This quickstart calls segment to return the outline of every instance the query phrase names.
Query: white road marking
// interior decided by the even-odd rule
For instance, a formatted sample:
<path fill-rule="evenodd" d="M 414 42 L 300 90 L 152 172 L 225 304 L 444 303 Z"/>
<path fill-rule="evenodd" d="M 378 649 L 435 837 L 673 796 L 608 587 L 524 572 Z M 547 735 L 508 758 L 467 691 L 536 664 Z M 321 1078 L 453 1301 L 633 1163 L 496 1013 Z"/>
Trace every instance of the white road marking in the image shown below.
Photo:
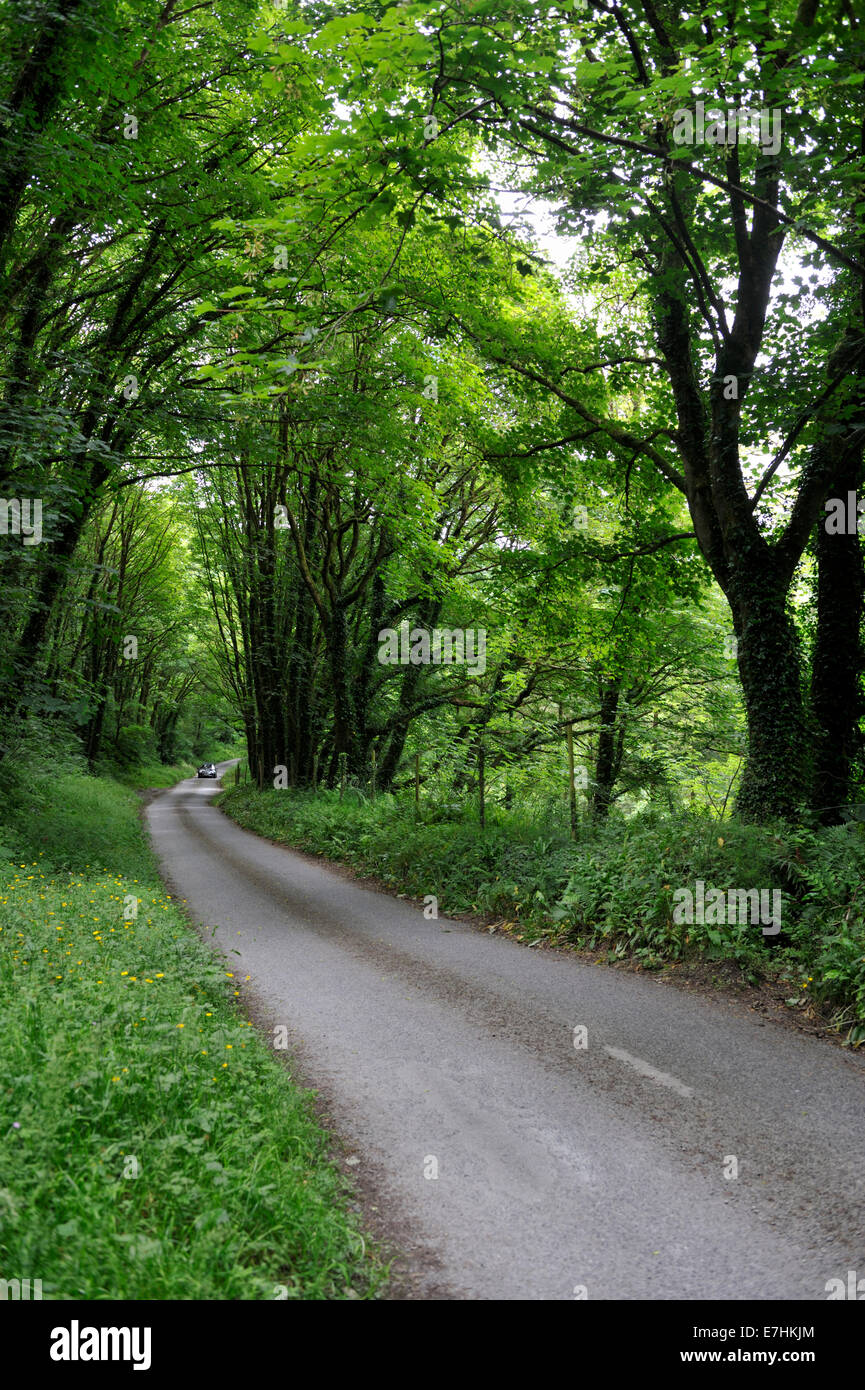
<path fill-rule="evenodd" d="M 649 1063 L 633 1055 L 622 1049 L 605 1046 L 604 1051 L 611 1056 L 631 1066 L 640 1074 L 649 1078 L 658 1084 L 666 1086 L 685 1098 L 693 1097 L 694 1091 L 674 1076 L 660 1071 Z"/>

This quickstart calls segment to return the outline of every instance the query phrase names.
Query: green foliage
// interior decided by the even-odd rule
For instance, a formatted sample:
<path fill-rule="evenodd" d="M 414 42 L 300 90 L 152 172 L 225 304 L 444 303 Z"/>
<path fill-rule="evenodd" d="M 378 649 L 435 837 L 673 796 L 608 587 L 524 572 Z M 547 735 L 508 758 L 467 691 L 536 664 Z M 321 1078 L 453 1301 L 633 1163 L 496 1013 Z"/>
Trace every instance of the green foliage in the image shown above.
<path fill-rule="evenodd" d="M 810 945 L 814 966 L 814 995 L 850 1004 L 856 1020 L 865 1020 L 865 825 L 855 823 L 829 828 L 817 834 L 807 830 L 787 831 L 782 863 L 801 905 L 796 931 L 804 951 Z M 851 1035 L 855 1041 L 865 1041 L 865 1023 L 859 1022 Z"/>
<path fill-rule="evenodd" d="M 136 789 L 151 789 L 166 788 L 174 785 L 180 780 L 194 776 L 198 767 L 191 763 L 166 764 L 155 762 L 133 767 L 122 772 L 112 767 L 107 775 L 113 780 L 124 786 Z"/>
<path fill-rule="evenodd" d="M 0 703 L 57 716 L 78 730 L 91 768 L 114 748 L 122 766 L 154 755 L 122 730 L 147 725 L 162 763 L 210 756 L 243 729 L 261 783 L 285 765 L 298 785 L 334 780 L 340 755 L 359 780 L 376 755 L 381 786 L 399 786 L 410 736 L 449 746 L 443 761 L 463 789 L 483 735 L 490 776 L 546 777 L 561 718 L 574 718 L 578 759 L 593 767 L 593 809 L 661 797 L 672 810 L 690 791 L 722 814 L 733 793 L 755 814 L 798 810 L 807 752 L 795 632 L 785 626 L 784 594 L 821 494 L 803 455 L 823 429 L 857 433 L 855 386 L 839 388 L 826 411 L 808 409 L 842 327 L 852 381 L 858 341 L 825 189 L 848 211 L 856 168 L 856 86 L 842 15 L 797 29 L 791 3 L 771 19 L 759 8 L 737 17 L 735 42 L 676 17 L 624 31 L 611 13 L 564 11 L 550 25 L 532 0 L 472 6 L 458 21 L 412 7 L 333 17 L 328 7 L 286 11 L 236 1 L 146 15 L 124 2 L 112 28 L 104 0 L 82 0 L 69 27 L 46 5 L 30 27 L 3 11 L 12 40 L 0 61 L 10 197 L 0 209 L 0 275 L 7 329 L 0 343 L 0 483 L 45 499 L 43 544 L 0 546 Z M 833 116 L 815 177 L 808 117 L 787 118 L 776 179 L 746 139 L 735 152 L 743 207 L 720 197 L 721 150 L 705 144 L 696 170 L 670 138 L 674 110 L 724 81 L 725 100 L 796 107 L 803 64 Z M 377 632 L 404 622 L 488 630 L 489 673 L 377 664 Z M 778 247 L 757 218 L 746 237 L 747 208 L 774 201 L 778 185 L 795 190 L 798 221 L 783 250 L 804 261 L 793 294 L 775 265 Z M 754 492 L 781 397 L 803 427 L 760 502 L 727 524 L 728 501 Z M 533 220 L 538 198 L 553 209 L 558 231 L 583 234 L 568 268 L 553 267 Z M 734 623 L 747 654 L 749 740 L 735 666 L 719 650 Z M 757 557 L 784 532 L 791 511 L 797 519 L 775 582 Z M 503 216 L 502 187 L 528 200 L 526 215 Z M 549 110 L 553 77 L 571 92 L 567 111 Z M 31 69 L 37 45 L 51 54 L 51 81 Z M 745 351 L 733 316 L 761 327 Z M 742 385 L 732 407 L 716 389 L 728 376 Z M 704 444 L 726 441 L 710 469 Z M 789 38 L 790 62 L 772 55 Z"/>
<path fill-rule="evenodd" d="M 122 768 L 127 769 L 154 761 L 156 753 L 156 738 L 152 728 L 139 725 L 129 725 L 120 729 L 116 741 L 116 757 Z"/>

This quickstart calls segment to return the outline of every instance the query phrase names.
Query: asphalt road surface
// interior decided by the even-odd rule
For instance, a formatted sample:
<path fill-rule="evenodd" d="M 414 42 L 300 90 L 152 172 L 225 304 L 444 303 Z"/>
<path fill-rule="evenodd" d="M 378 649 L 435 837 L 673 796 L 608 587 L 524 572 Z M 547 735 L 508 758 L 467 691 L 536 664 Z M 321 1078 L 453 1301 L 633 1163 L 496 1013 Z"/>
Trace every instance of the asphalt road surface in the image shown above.
<path fill-rule="evenodd" d="M 446 919 L 426 919 L 421 908 L 362 886 L 343 873 L 240 830 L 210 802 L 219 784 L 192 779 L 154 799 L 146 814 L 167 881 L 226 952 L 240 977 L 250 974 L 254 1015 L 266 1030 L 286 1027 L 299 1080 L 320 1090 L 373 1224 L 397 1242 L 401 1295 L 413 1298 L 523 1299 L 827 1299 L 826 1282 L 865 1268 L 865 1059 L 756 1018 L 740 1004 L 686 993 L 648 977 L 596 968 Z"/>

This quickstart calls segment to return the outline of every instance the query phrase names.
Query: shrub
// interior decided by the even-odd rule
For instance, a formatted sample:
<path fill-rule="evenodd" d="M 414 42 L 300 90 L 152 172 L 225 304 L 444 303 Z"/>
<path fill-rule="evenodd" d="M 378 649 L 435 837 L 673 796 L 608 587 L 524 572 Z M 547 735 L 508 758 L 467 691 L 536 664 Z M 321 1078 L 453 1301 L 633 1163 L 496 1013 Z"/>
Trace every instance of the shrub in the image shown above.
<path fill-rule="evenodd" d="M 157 761 L 156 733 L 150 726 L 135 725 L 127 725 L 119 730 L 115 744 L 117 760 L 121 767 L 129 768 Z"/>

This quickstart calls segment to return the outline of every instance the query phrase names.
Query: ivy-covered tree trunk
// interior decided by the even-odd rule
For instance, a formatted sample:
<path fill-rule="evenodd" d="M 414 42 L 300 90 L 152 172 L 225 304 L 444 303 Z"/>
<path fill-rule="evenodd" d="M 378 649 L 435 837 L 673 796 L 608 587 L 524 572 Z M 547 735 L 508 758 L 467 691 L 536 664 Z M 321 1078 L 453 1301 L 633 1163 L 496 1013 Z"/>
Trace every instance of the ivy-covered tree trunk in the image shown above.
<path fill-rule="evenodd" d="M 272 511 L 259 535 L 256 587 L 254 646 L 251 663 L 254 671 L 259 737 L 257 763 L 253 770 L 260 790 L 272 783 L 278 767 L 286 766 L 287 752 L 283 742 L 285 694 L 282 681 L 283 667 L 279 637 L 279 616 L 277 610 L 281 597 L 276 576 L 274 531 L 271 523 Z"/>
<path fill-rule="evenodd" d="M 364 732 L 359 726 L 358 715 L 354 707 L 349 670 L 348 644 L 345 608 L 339 600 L 332 608 L 329 627 L 330 670 L 333 687 L 334 721 L 334 749 L 336 754 L 345 753 L 347 757 L 347 767 L 349 775 L 358 776 L 363 773 L 366 748 Z"/>
<path fill-rule="evenodd" d="M 601 689 L 600 721 L 593 793 L 591 803 L 592 817 L 596 822 L 607 819 L 612 802 L 612 794 L 621 764 L 623 745 L 623 729 L 618 727 L 619 709 L 621 690 L 618 681 L 603 681 Z"/>
<path fill-rule="evenodd" d="M 807 788 L 805 717 L 802 694 L 802 669 L 799 639 L 789 610 L 785 582 L 764 571 L 737 573 L 730 597 L 738 643 L 738 662 L 747 718 L 747 747 L 745 765 L 737 799 L 737 811 L 744 819 L 758 821 L 780 817 L 793 817 L 801 808 Z"/>
<path fill-rule="evenodd" d="M 770 214 L 755 215 L 752 243 L 759 275 L 743 278 L 735 322 L 719 351 L 707 408 L 696 392 L 684 288 L 660 294 L 659 341 L 677 389 L 680 419 L 688 426 L 683 436 L 685 475 L 681 479 L 700 549 L 728 601 L 738 642 L 738 662 L 747 719 L 747 746 L 745 766 L 737 798 L 737 812 L 743 819 L 759 822 L 796 816 L 807 794 L 808 746 L 799 640 L 789 609 L 789 588 L 832 469 L 832 461 L 821 441 L 812 449 L 791 517 L 779 539 L 770 541 L 762 532 L 740 467 L 741 406 L 757 356 L 778 244 L 770 235 L 777 223 Z"/>
<path fill-rule="evenodd" d="M 418 693 L 422 683 L 422 666 L 409 664 L 404 670 L 401 683 L 398 710 L 390 723 L 389 736 L 378 772 L 379 787 L 383 792 L 390 789 L 397 774 L 404 751 L 411 723 L 417 709 Z M 418 626 L 429 631 L 435 627 L 441 614 L 441 602 L 432 601 L 418 608 Z"/>
<path fill-rule="evenodd" d="M 862 498 L 865 425 L 865 290 L 863 286 L 852 320 L 829 361 L 829 373 L 847 374 L 834 408 L 845 428 L 834 427 L 829 445 L 836 457 L 832 494 L 845 507 L 847 526 L 842 528 L 828 526 L 829 516 L 821 517 L 816 529 L 817 591 L 816 631 L 812 657 L 811 704 L 815 728 L 811 808 L 825 825 L 842 821 L 844 805 L 850 802 L 854 770 L 864 751 L 860 722 L 865 712 L 862 683 L 865 660 L 863 620 L 865 616 L 865 568 L 858 525 L 865 525 L 855 512 L 855 503 Z M 865 130 L 861 149 L 865 155 Z M 865 248 L 860 241 L 860 256 Z"/>
<path fill-rule="evenodd" d="M 0 710 L 8 714 L 26 704 L 29 685 L 36 675 L 45 647 L 45 639 L 54 608 L 67 580 L 68 571 L 89 512 L 88 503 L 59 524 L 56 534 L 46 546 L 47 553 L 29 599 L 31 605 L 29 614 L 11 655 L 11 676 L 0 694 Z"/>
<path fill-rule="evenodd" d="M 295 576 L 292 595 L 294 616 L 294 626 L 288 670 L 288 692 L 285 715 L 293 758 L 301 780 L 311 777 L 316 733 L 317 692 L 314 675 L 316 632 L 312 598 L 298 572 Z M 309 556 L 316 560 L 315 518 L 318 501 L 318 479 L 314 473 L 309 483 L 304 536 L 304 545 Z"/>
<path fill-rule="evenodd" d="M 864 712 L 861 685 L 863 669 L 862 632 L 865 579 L 861 540 L 858 535 L 829 535 L 822 523 L 817 527 L 816 550 L 818 571 L 817 586 L 817 621 L 811 672 L 811 706 L 816 727 L 812 800 L 812 809 L 823 824 L 840 823 L 844 805 L 850 801 L 852 770 L 863 749 L 860 721 Z M 854 490 L 860 470 L 858 462 L 849 471 Z"/>

